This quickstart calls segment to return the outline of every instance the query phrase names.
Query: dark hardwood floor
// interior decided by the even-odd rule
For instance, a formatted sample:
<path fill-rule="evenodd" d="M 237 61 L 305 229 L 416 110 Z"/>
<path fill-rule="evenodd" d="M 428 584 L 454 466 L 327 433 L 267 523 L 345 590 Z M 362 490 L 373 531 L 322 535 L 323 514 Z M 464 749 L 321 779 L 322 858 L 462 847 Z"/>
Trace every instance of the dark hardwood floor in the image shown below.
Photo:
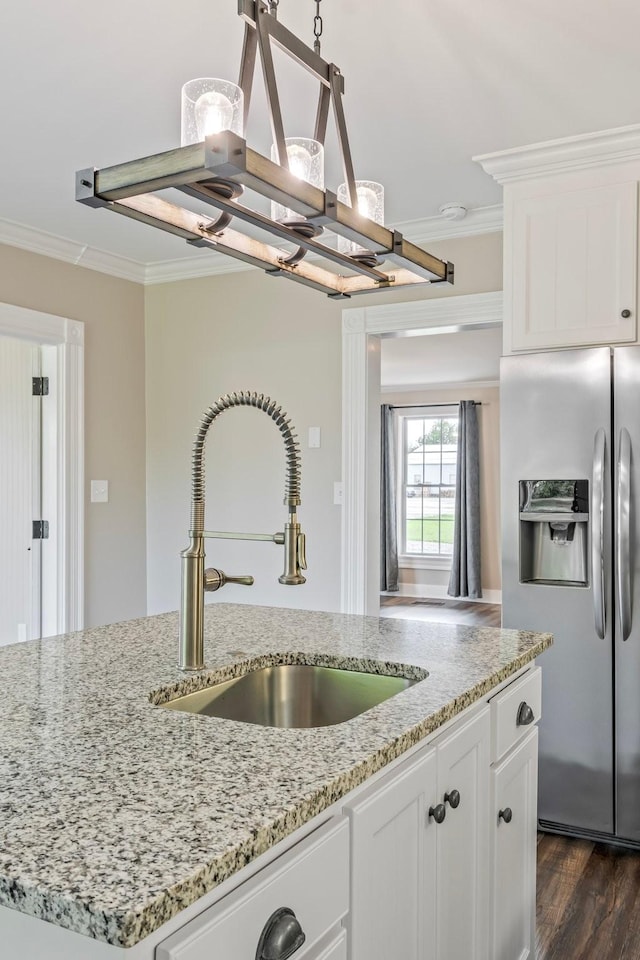
<path fill-rule="evenodd" d="M 381 607 L 380 616 L 405 619 L 416 619 L 434 622 L 452 623 L 477 626 L 501 627 L 501 606 L 496 604 L 472 602 L 456 600 L 434 600 L 413 598 L 404 596 L 386 596 L 381 596 Z"/>
<path fill-rule="evenodd" d="M 593 842 L 541 834 L 538 840 L 537 894 L 537 939 L 536 960 L 640 960 L 640 853 Z"/>

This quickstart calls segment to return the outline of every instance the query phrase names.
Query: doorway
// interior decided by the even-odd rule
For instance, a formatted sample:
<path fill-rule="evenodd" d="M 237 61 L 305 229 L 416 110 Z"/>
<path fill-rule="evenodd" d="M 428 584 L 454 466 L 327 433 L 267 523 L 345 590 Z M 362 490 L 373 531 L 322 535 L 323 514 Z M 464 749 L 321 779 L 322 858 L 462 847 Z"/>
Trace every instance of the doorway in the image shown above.
<path fill-rule="evenodd" d="M 380 442 L 381 356 L 383 339 L 391 337 L 412 338 L 422 335 L 451 334 L 497 327 L 502 324 L 502 292 L 457 297 L 450 296 L 424 301 L 345 310 L 343 314 L 343 506 L 342 529 L 342 589 L 341 608 L 343 612 L 378 615 L 380 571 Z"/>
<path fill-rule="evenodd" d="M 84 327 L 83 323 L 8 304 L 0 304 L 0 365 L 3 375 L 0 390 L 0 476 L 2 480 L 2 512 L 0 516 L 4 542 L 0 548 L 0 602 L 3 607 L 0 622 L 0 645 L 82 629 L 84 616 L 83 581 L 83 493 L 84 475 L 83 408 Z M 45 396 L 33 395 L 40 389 Z"/>
<path fill-rule="evenodd" d="M 394 537 L 387 533 L 388 548 L 397 555 L 398 575 L 397 590 L 382 591 L 381 616 L 500 627 L 501 607 L 499 464 L 499 372 L 503 333 L 499 325 L 486 328 L 399 338 L 381 337 L 381 402 L 392 410 L 390 423 L 394 438 L 395 483 L 386 475 L 395 514 Z M 482 595 L 478 600 L 452 599 L 448 593 L 454 550 L 454 525 L 458 458 L 458 418 L 460 401 L 472 401 L 478 427 L 480 560 Z"/>

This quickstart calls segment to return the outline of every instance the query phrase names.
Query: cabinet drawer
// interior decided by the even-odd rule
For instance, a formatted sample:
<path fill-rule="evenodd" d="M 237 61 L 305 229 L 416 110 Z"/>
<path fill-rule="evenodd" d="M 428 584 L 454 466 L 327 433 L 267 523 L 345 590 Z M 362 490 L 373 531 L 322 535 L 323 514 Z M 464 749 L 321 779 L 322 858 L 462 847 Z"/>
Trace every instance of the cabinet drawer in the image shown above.
<path fill-rule="evenodd" d="M 293 911 L 305 935 L 305 943 L 292 955 L 295 960 L 316 959 L 317 954 L 313 946 L 347 914 L 349 905 L 349 828 L 347 818 L 339 818 L 320 828 L 219 902 L 213 905 L 156 947 L 156 960 L 211 960 L 218 957 L 230 960 L 255 960 L 259 939 L 267 921 L 279 908 L 286 907 Z M 340 943 L 332 942 L 328 949 L 327 958 L 342 960 Z M 321 949 L 319 955 L 324 960 L 325 954 Z"/>
<path fill-rule="evenodd" d="M 514 746 L 516 742 L 530 730 L 533 723 L 537 723 L 541 715 L 541 670 L 537 666 L 491 699 L 491 762 L 497 761 Z M 525 714 L 529 713 L 523 708 L 529 706 L 534 716 L 527 724 Z"/>

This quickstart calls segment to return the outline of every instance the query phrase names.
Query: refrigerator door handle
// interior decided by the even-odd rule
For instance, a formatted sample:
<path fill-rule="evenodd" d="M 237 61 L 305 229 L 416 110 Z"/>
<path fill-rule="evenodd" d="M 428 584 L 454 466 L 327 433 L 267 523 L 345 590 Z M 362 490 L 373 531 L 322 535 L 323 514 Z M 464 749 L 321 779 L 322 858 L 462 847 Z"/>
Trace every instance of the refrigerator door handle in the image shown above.
<path fill-rule="evenodd" d="M 600 428 L 595 434 L 594 447 L 591 511 L 592 515 L 592 531 L 591 548 L 593 595 L 595 630 L 600 639 L 604 639 L 606 628 L 604 546 L 605 471 L 606 437 L 604 429 Z"/>
<path fill-rule="evenodd" d="M 631 634 L 631 567 L 630 534 L 631 446 L 630 435 L 626 428 L 622 428 L 620 432 L 617 469 L 616 536 L 616 559 L 617 599 L 622 638 L 625 642 Z"/>

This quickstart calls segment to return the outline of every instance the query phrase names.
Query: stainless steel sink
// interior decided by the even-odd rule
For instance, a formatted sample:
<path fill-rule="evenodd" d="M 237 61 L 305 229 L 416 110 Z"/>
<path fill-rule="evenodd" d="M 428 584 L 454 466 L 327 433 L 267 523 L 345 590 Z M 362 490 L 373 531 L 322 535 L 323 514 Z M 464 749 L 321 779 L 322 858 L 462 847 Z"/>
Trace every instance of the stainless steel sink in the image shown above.
<path fill-rule="evenodd" d="M 314 665 L 275 665 L 254 670 L 236 678 L 216 684 L 161 704 L 164 708 L 262 725 L 285 728 L 307 728 L 334 725 L 356 717 L 419 681 L 399 676 L 389 676 Z"/>

